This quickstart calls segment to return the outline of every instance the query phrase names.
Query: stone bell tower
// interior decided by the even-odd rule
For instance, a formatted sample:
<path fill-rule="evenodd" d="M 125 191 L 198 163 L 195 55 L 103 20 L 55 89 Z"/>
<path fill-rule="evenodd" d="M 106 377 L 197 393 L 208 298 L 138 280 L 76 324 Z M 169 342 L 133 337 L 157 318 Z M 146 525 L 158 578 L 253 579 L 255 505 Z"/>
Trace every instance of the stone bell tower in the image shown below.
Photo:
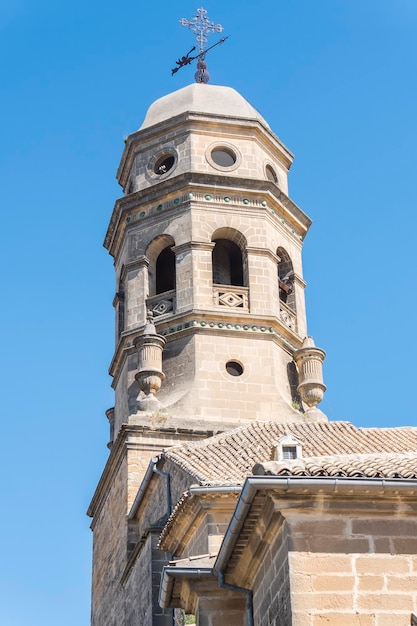
<path fill-rule="evenodd" d="M 128 521 L 153 473 L 148 461 L 169 446 L 198 439 L 259 419 L 286 422 L 327 419 L 316 407 L 325 391 L 321 371 L 324 354 L 307 335 L 301 251 L 311 220 L 288 196 L 288 172 L 294 158 L 261 115 L 234 89 L 197 82 L 160 99 L 151 105 L 139 130 L 127 137 L 117 177 L 125 195 L 116 201 L 104 243 L 114 261 L 116 280 L 115 310 L 116 316 L 115 351 L 110 367 L 115 393 L 115 407 L 107 411 L 110 427 L 110 455 L 89 508 L 94 533 L 92 611 L 92 626 L 122 625 L 126 606 L 122 589 L 132 563 L 132 545 L 140 546 L 142 540 L 132 538 Z M 200 54 L 197 78 L 206 79 L 204 54 Z M 153 542 L 157 546 L 158 520 L 149 519 L 150 528 L 155 523 Z M 140 606 L 152 606 L 148 598 Z"/>
<path fill-rule="evenodd" d="M 104 243 L 114 259 L 116 274 L 116 347 L 110 370 L 115 390 L 115 408 L 111 415 L 113 439 L 124 423 L 154 429 L 190 429 L 202 432 L 230 428 L 253 419 L 291 420 L 309 418 L 309 414 L 300 414 L 301 401 L 297 391 L 297 374 L 293 359 L 307 335 L 301 257 L 302 243 L 311 221 L 288 197 L 287 176 L 293 157 L 256 110 L 232 88 L 194 84 L 157 100 L 150 108 L 140 129 L 128 137 L 118 172 L 118 179 L 126 194 L 116 203 Z M 152 349 L 155 358 L 146 357 L 156 387 L 146 385 L 141 358 Z"/>
<path fill-rule="evenodd" d="M 115 409 L 110 415 L 114 439 L 124 424 L 138 426 L 153 432 L 153 443 L 158 449 L 157 433 L 194 431 L 202 434 L 225 429 L 256 419 L 287 421 L 326 418 L 315 408 L 325 388 L 320 377 L 324 352 L 304 342 L 307 334 L 301 254 L 303 241 L 311 221 L 289 197 L 287 176 L 293 157 L 257 111 L 232 88 L 195 83 L 153 102 L 140 129 L 127 138 L 117 177 L 126 194 L 116 202 L 104 243 L 114 260 L 116 275 L 116 347 L 110 370 L 115 391 Z"/>
<path fill-rule="evenodd" d="M 195 83 L 153 102 L 140 129 L 127 138 L 117 176 L 125 194 L 115 204 L 104 244 L 114 260 L 117 286 L 114 301 L 116 316 L 115 352 L 110 367 L 115 393 L 115 407 L 106 412 L 110 423 L 110 455 L 89 509 L 94 533 L 92 625 L 120 623 L 111 619 L 124 610 L 122 594 L 116 591 L 128 568 L 126 548 L 130 543 L 127 516 L 133 505 L 150 459 L 169 446 L 197 439 L 256 420 L 293 421 L 327 419 L 316 407 L 325 391 L 321 371 L 324 354 L 307 336 L 301 251 L 311 220 L 289 197 L 287 176 L 293 157 L 257 111 L 235 89 Z"/>

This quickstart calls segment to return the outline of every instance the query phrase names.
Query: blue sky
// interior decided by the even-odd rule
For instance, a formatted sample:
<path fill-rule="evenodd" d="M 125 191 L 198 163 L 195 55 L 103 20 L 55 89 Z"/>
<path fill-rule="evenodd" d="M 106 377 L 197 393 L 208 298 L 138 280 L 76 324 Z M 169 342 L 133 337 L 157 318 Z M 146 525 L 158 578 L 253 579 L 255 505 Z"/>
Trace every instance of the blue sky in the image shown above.
<path fill-rule="evenodd" d="M 0 544 L 0 592 L 1 622 L 8 626 L 87 626 L 89 622 L 91 534 L 85 513 L 107 456 L 108 430 L 104 410 L 114 404 L 107 370 L 113 350 L 113 267 L 102 243 L 114 200 L 121 194 L 114 177 L 123 147 L 123 137 L 139 127 L 147 109 L 154 99 L 192 82 L 194 69 L 184 68 L 171 78 L 170 68 L 194 43 L 192 33 L 178 24 L 180 17 L 192 17 L 199 5 L 180 0 L 168 3 L 28 0 L 3 0 L 0 6 L 0 110 L 1 234 L 2 305 L 1 310 L 2 452 L 0 458 L 3 481 Z M 417 5 L 415 0 L 238 0 L 204 2 L 212 20 L 222 23 L 230 39 L 207 57 L 213 83 L 236 87 L 263 115 L 280 138 L 297 155 L 290 176 L 290 196 L 314 221 L 303 250 L 309 331 L 328 354 L 325 366 L 326 395 L 321 408 L 333 419 L 349 420 L 360 426 L 417 425 L 412 391 L 415 381 L 417 278 L 414 237 L 416 218 Z"/>

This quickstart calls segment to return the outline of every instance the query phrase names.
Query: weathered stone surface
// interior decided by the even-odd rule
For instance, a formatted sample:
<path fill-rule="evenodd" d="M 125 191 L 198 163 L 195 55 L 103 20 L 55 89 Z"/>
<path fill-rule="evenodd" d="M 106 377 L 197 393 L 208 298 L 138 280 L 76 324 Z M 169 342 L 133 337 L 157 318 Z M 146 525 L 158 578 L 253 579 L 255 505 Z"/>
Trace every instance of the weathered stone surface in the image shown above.
<path fill-rule="evenodd" d="M 373 463 L 372 454 L 386 450 L 415 454 L 417 434 L 365 432 L 348 425 L 330 425 L 320 410 L 302 411 L 319 403 L 324 387 L 320 371 L 324 353 L 307 338 L 301 251 L 311 221 L 288 197 L 287 176 L 293 157 L 261 117 L 242 97 L 226 88 L 193 85 L 154 104 L 140 130 L 128 137 L 117 176 L 127 195 L 116 202 L 105 241 L 116 269 L 116 346 L 110 368 L 115 394 L 115 408 L 108 412 L 111 428 L 111 453 L 90 506 L 94 536 L 93 551 L 92 626 L 172 626 L 172 607 L 182 607 L 196 615 L 198 626 L 242 626 L 245 622 L 245 597 L 253 591 L 254 626 L 409 626 L 411 612 L 417 612 L 417 510 L 414 494 L 403 499 L 392 484 L 387 495 L 383 487 L 358 494 L 356 478 L 411 476 L 405 457 L 391 460 L 396 471 Z M 308 463 L 281 469 L 289 484 L 259 489 L 246 507 L 238 536 L 219 572 L 216 568 L 216 552 L 232 537 L 228 530 L 238 496 L 236 491 L 256 464 L 267 463 L 274 457 L 278 440 L 290 426 L 302 438 L 297 453 L 316 455 Z M 228 440 L 220 436 L 208 444 L 191 446 L 191 442 L 257 420 L 255 428 L 233 432 Z M 159 606 L 158 597 L 166 564 L 176 569 L 164 592 L 171 596 Z M 156 332 L 144 338 L 148 307 L 155 313 Z M 224 167 L 217 162 L 212 149 L 226 151 L 233 163 Z M 339 477 L 353 477 L 352 483 L 340 490 Z M 181 451 L 162 452 L 170 447 L 187 442 Z M 339 465 L 325 455 L 339 456 Z M 290 486 L 294 477 L 303 487 Z M 196 481 L 200 490 L 189 488 Z"/>

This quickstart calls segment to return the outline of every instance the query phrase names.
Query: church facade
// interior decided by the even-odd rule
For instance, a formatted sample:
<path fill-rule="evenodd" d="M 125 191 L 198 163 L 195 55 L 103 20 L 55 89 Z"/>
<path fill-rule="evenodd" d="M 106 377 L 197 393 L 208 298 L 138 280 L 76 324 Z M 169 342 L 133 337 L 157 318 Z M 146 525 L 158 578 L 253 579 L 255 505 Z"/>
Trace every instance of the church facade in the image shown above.
<path fill-rule="evenodd" d="M 258 112 L 234 89 L 196 83 L 153 102 L 140 129 L 127 138 L 117 176 L 125 194 L 115 204 L 104 243 L 113 258 L 116 276 L 115 314 L 116 320 L 115 352 L 110 366 L 116 405 L 106 413 L 110 424 L 110 454 L 89 509 L 93 533 L 92 626 L 172 626 L 194 616 L 198 626 L 254 626 L 365 626 L 410 625 L 417 610 L 417 429 L 359 429 L 348 423 L 330 422 L 317 406 L 326 392 L 321 371 L 325 353 L 308 337 L 302 264 L 302 245 L 312 220 L 288 197 L 288 172 L 294 158 Z"/>

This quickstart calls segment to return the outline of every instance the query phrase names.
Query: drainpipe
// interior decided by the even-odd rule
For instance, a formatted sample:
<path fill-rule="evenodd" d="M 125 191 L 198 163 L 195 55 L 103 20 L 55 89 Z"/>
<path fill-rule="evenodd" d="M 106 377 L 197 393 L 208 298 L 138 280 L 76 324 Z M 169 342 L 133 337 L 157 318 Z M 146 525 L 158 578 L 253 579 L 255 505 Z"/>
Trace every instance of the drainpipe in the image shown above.
<path fill-rule="evenodd" d="M 220 588 L 224 588 L 238 593 L 242 593 L 245 595 L 246 613 L 246 626 L 254 626 L 253 609 L 253 593 L 251 589 L 244 588 L 231 584 L 225 582 L 224 575 L 224 571 L 219 571 L 218 576 L 218 583 Z"/>
<path fill-rule="evenodd" d="M 169 473 L 159 469 L 154 464 L 153 468 L 153 472 L 165 478 L 166 482 L 166 490 L 167 512 L 167 519 L 169 518 L 172 512 L 171 495 L 171 484 L 170 475 Z"/>

